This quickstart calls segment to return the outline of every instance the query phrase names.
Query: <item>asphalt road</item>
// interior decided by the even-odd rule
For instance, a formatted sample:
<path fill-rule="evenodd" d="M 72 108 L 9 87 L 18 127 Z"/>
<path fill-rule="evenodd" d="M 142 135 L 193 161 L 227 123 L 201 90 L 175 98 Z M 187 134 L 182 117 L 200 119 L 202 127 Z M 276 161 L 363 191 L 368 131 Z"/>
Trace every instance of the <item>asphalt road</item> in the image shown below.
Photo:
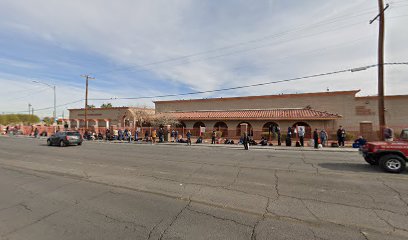
<path fill-rule="evenodd" d="M 255 239 L 403 239 L 408 239 L 408 174 L 387 174 L 365 163 L 356 152 L 291 151 L 267 149 L 246 151 L 239 149 L 200 147 L 129 144 L 85 143 L 79 147 L 47 147 L 44 140 L 33 139 L 0 137 L 0 239 L 14 240 L 19 239 L 39 240 L 54 239 Z"/>

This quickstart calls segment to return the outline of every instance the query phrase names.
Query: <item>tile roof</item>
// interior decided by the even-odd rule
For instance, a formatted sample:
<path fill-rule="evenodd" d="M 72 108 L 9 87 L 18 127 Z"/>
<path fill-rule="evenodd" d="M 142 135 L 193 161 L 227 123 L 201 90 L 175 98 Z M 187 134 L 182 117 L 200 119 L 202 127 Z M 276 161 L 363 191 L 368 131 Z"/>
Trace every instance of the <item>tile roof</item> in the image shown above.
<path fill-rule="evenodd" d="M 158 113 L 159 117 L 162 114 L 171 116 L 179 120 L 236 120 L 240 119 L 251 120 L 331 120 L 338 119 L 342 117 L 341 115 L 310 109 L 265 109 L 263 110 L 241 110 L 219 111 L 202 111 L 180 112 L 174 112 Z"/>

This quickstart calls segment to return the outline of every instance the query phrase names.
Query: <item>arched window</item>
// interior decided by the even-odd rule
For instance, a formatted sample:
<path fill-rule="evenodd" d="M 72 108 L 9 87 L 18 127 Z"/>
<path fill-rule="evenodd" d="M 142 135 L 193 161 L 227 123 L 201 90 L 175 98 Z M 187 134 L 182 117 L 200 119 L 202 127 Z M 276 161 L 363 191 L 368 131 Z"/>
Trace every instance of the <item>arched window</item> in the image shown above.
<path fill-rule="evenodd" d="M 277 123 L 273 122 L 268 122 L 264 124 L 262 128 L 262 137 L 264 137 L 268 139 L 275 139 L 276 135 L 276 131 L 279 126 Z"/>
<path fill-rule="evenodd" d="M 242 122 L 238 124 L 236 128 L 236 136 L 240 136 L 244 133 L 245 129 L 245 127 L 240 124 L 247 124 L 247 133 L 249 136 L 253 136 L 253 128 L 251 124 L 247 122 Z"/>
<path fill-rule="evenodd" d="M 192 134 L 195 136 L 199 136 L 200 134 L 200 127 L 205 127 L 205 124 L 202 122 L 196 122 L 193 126 Z"/>
<path fill-rule="evenodd" d="M 227 137 L 228 135 L 228 127 L 226 123 L 222 122 L 218 122 L 214 125 L 214 129 L 217 131 L 221 131 L 222 133 L 222 137 Z"/>

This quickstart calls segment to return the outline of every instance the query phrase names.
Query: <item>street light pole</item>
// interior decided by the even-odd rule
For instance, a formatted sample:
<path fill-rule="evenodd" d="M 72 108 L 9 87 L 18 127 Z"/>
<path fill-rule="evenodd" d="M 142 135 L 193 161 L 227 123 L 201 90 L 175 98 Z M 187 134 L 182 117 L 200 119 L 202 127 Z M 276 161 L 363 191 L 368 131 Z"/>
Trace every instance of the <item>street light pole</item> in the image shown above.
<path fill-rule="evenodd" d="M 55 85 L 51 85 L 43 82 L 37 81 L 32 81 L 32 82 L 45 85 L 53 89 L 54 95 L 54 106 L 53 117 L 55 123 L 57 121 L 56 116 L 56 87 Z"/>

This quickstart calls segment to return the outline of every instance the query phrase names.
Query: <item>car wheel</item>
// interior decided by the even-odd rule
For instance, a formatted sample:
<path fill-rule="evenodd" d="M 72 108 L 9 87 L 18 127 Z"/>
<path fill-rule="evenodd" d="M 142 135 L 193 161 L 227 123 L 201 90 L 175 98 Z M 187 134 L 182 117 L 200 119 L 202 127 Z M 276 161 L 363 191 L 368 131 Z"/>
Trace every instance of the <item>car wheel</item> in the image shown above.
<path fill-rule="evenodd" d="M 384 155 L 380 160 L 380 165 L 382 169 L 388 172 L 395 173 L 399 173 L 406 169 L 406 164 L 405 160 L 401 157 L 397 155 L 390 154 L 388 155 Z"/>
<path fill-rule="evenodd" d="M 59 146 L 61 147 L 65 147 L 66 145 L 64 141 L 62 140 L 61 139 Z"/>
<path fill-rule="evenodd" d="M 78 146 L 82 145 L 82 142 L 81 142 L 77 144 Z"/>
<path fill-rule="evenodd" d="M 47 142 L 47 146 L 51 146 L 52 145 L 50 140 L 48 138 Z"/>

